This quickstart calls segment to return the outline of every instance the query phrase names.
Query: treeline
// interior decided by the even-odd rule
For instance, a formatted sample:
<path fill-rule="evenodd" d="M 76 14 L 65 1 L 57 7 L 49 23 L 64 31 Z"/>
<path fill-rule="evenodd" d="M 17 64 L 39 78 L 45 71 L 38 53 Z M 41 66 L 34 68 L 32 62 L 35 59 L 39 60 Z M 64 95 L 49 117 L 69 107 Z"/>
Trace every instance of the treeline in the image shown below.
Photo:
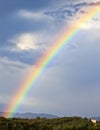
<path fill-rule="evenodd" d="M 100 130 L 100 123 L 98 122 L 95 124 L 94 124 L 86 118 L 76 117 L 67 117 L 57 118 L 49 119 L 37 117 L 36 119 L 29 119 L 13 118 L 8 118 L 0 117 L 0 130 Z"/>

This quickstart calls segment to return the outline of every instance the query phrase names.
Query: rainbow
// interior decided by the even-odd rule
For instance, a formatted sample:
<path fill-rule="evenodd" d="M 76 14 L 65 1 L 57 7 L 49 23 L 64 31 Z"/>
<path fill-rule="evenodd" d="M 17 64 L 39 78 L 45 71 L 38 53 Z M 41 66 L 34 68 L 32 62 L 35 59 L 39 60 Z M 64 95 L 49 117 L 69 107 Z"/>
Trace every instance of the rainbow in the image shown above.
<path fill-rule="evenodd" d="M 96 5 L 97 6 L 93 6 L 89 7 L 88 12 L 88 13 L 81 14 L 80 18 L 77 19 L 75 25 L 76 26 L 71 26 L 66 29 L 66 28 L 63 30 L 62 35 L 55 40 L 54 44 L 52 44 L 52 45 L 42 57 L 37 61 L 35 65 L 36 65 L 35 69 L 34 66 L 26 79 L 25 81 L 24 79 L 24 83 L 20 86 L 20 90 L 16 93 L 12 100 L 10 105 L 5 109 L 9 112 L 12 112 L 5 115 L 5 116 L 9 118 L 14 116 L 14 114 L 12 113 L 16 112 L 19 106 L 29 91 L 35 84 L 35 83 L 43 72 L 47 66 L 51 61 L 64 46 L 64 45 L 68 44 L 73 37 L 81 30 L 81 27 L 94 17 L 100 10 L 100 6 Z"/>

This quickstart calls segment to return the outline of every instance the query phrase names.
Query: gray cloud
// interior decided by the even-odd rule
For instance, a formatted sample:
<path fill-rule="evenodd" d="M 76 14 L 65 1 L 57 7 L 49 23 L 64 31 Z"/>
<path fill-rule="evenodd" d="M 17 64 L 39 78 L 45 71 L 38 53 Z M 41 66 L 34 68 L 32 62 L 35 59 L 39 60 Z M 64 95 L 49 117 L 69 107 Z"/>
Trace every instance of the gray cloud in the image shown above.
<path fill-rule="evenodd" d="M 29 69 L 28 70 L 28 65 L 23 64 L 19 62 L 15 62 L 10 60 L 6 58 L 0 58 L 0 73 L 1 71 L 0 80 L 0 91 L 1 99 L 0 97 L 1 102 L 4 102 L 5 104 L 9 104 L 7 103 L 11 100 L 13 93 L 14 93 L 18 90 L 16 89 L 19 89 L 20 85 L 21 84 L 23 80 L 21 79 L 25 78 L 25 76 Z"/>
<path fill-rule="evenodd" d="M 99 6 L 100 5 L 100 1 L 96 1 L 98 2 L 94 2 L 87 4 L 90 6 Z"/>
<path fill-rule="evenodd" d="M 100 5 L 100 1 L 95 2 L 91 2 L 87 1 L 89 2 L 83 1 L 81 2 L 76 3 L 74 2 L 72 3 L 70 2 L 65 5 L 64 5 L 57 9 L 52 10 L 54 11 L 48 11 L 44 13 L 49 16 L 54 17 L 54 18 L 60 20 L 58 19 L 63 20 L 65 19 L 68 20 L 70 19 L 67 17 L 75 17 L 77 13 L 86 13 L 85 9 L 84 8 L 84 7 L 93 6 L 99 6 Z"/>

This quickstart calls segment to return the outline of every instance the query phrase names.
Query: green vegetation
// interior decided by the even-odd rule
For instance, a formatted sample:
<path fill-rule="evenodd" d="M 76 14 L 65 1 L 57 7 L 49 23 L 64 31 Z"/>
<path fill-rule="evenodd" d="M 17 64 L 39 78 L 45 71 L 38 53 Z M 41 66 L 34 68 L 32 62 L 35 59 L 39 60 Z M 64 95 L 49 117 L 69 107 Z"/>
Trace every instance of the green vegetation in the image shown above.
<path fill-rule="evenodd" d="M 94 124 L 86 118 L 76 117 L 67 117 L 57 118 L 49 119 L 37 117 L 36 119 L 29 119 L 13 118 L 8 118 L 0 117 L 0 130 L 100 130 L 100 122 L 98 122 L 95 124 Z"/>

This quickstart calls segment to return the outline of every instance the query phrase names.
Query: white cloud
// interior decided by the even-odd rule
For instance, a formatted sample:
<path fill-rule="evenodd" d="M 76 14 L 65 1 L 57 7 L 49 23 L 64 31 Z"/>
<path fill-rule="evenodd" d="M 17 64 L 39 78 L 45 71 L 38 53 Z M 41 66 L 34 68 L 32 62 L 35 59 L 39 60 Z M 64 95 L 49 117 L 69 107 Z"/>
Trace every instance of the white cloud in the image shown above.
<path fill-rule="evenodd" d="M 100 15 L 97 15 L 99 16 L 95 16 L 97 17 L 92 19 L 81 27 L 83 28 L 81 29 L 87 29 L 85 30 L 90 29 L 100 29 Z"/>
<path fill-rule="evenodd" d="M 43 14 L 39 13 L 37 13 L 30 11 L 24 10 L 20 10 L 18 13 L 18 15 L 24 18 L 30 19 L 34 19 L 34 18 L 38 19 L 42 18 Z"/>
<path fill-rule="evenodd" d="M 100 23 L 99 22 L 97 23 L 93 23 L 95 24 L 90 23 L 84 24 L 82 27 L 82 29 L 88 30 L 89 29 L 100 29 Z"/>
<path fill-rule="evenodd" d="M 89 30 L 94 29 L 92 30 L 96 29 L 100 29 L 100 21 L 98 20 L 99 21 L 90 20 L 90 21 L 83 24 L 79 23 L 80 25 L 80 29 L 85 30 Z M 73 21 L 70 21 L 69 25 L 70 24 L 72 26 L 77 26 L 77 22 Z"/>
<path fill-rule="evenodd" d="M 50 44 L 54 42 L 55 41 L 50 38 L 54 37 L 52 33 L 51 32 L 50 30 L 49 34 L 48 36 L 48 32 L 45 30 L 43 31 L 41 33 L 41 31 L 37 33 L 35 32 L 28 32 L 20 34 L 17 35 L 8 40 L 8 42 L 14 43 L 13 44 L 12 48 L 9 49 L 12 51 L 23 51 L 27 50 L 26 51 L 30 50 L 34 50 L 41 49 L 46 50 Z"/>
<path fill-rule="evenodd" d="M 19 10 L 17 13 L 18 16 L 22 18 L 24 18 L 30 20 L 41 20 L 43 19 L 46 20 L 44 19 L 48 20 L 52 20 L 52 18 L 46 15 L 41 11 L 42 12 L 36 12 L 25 10 Z"/>
<path fill-rule="evenodd" d="M 80 22 L 80 18 L 85 17 L 87 17 L 83 14 L 84 15 L 80 15 L 80 13 L 79 13 L 69 21 L 67 23 L 68 26 L 74 27 L 78 27 L 83 30 L 97 29 L 100 29 L 100 14 L 97 13 L 97 14 L 92 17 L 87 21 L 82 23 Z M 86 8 L 85 9 L 85 10 L 88 14 L 88 9 Z"/>
<path fill-rule="evenodd" d="M 4 58 L 0 58 L 0 69 L 3 70 L 1 69 L 5 67 L 9 69 L 8 70 L 11 68 L 12 68 L 16 70 L 17 68 L 17 70 L 21 70 L 22 67 L 23 69 L 28 67 L 29 65 L 23 63 L 18 61 L 13 61 L 7 58 L 8 57 L 2 57 Z"/>
<path fill-rule="evenodd" d="M 17 48 L 18 49 L 23 51 L 24 50 L 36 49 L 40 46 L 38 46 L 38 41 L 39 43 L 38 38 L 40 36 L 35 35 L 37 34 L 29 33 L 24 33 L 15 37 L 10 40 L 9 41 L 15 44 Z M 16 49 L 13 48 L 14 52 Z"/>

